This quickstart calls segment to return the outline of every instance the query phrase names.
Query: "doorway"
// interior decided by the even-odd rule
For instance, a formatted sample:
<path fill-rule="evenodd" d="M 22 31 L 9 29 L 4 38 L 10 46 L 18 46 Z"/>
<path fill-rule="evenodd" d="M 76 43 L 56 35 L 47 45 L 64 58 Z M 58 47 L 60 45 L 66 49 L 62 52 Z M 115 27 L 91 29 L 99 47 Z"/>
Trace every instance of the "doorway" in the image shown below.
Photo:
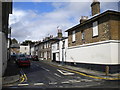
<path fill-rule="evenodd" d="M 53 61 L 56 61 L 56 53 L 53 53 Z"/>

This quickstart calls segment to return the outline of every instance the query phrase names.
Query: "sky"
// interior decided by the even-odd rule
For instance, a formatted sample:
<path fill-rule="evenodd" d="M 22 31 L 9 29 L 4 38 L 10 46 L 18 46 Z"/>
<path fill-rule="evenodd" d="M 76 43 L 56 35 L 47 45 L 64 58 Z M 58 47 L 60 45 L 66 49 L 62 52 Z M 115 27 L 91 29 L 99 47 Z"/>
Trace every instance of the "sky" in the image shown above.
<path fill-rule="evenodd" d="M 19 42 L 25 41 L 26 40 L 39 41 L 46 37 L 47 36 L 54 35 L 52 36 L 57 36 L 57 27 L 59 26 L 60 29 L 62 29 L 63 35 L 66 36 L 67 36 L 66 30 L 78 24 L 79 24 L 79 19 L 80 21 L 81 16 L 86 16 L 91 17 L 91 6 L 90 8 L 91 2 L 13 2 L 13 14 L 10 15 L 10 17 L 9 24 L 12 29 L 12 38 L 16 38 Z M 101 2 L 100 5 L 101 9 L 101 13 L 107 10 L 114 10 L 118 11 L 118 3 L 116 2 Z"/>

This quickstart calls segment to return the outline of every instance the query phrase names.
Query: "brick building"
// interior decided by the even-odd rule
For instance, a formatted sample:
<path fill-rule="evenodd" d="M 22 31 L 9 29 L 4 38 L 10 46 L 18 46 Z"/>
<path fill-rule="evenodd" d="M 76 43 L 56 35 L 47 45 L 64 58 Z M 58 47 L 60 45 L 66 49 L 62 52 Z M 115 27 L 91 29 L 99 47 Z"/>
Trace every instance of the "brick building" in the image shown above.
<path fill-rule="evenodd" d="M 94 0 L 94 1 L 91 5 L 92 16 L 93 17 L 89 18 L 86 16 L 82 16 L 80 20 L 80 24 L 77 25 L 65 31 L 68 32 L 68 45 L 67 60 L 68 63 L 74 63 L 79 66 L 84 67 L 91 69 L 96 69 L 101 71 L 105 71 L 105 67 L 108 66 L 109 66 L 110 72 L 111 73 L 120 71 L 119 69 L 118 71 L 118 65 L 120 64 L 118 56 L 118 47 L 120 43 L 120 34 L 118 34 L 120 31 L 119 27 L 120 25 L 120 12 L 116 11 L 113 11 L 109 10 L 102 13 L 100 13 L 100 2 L 96 0 Z"/>

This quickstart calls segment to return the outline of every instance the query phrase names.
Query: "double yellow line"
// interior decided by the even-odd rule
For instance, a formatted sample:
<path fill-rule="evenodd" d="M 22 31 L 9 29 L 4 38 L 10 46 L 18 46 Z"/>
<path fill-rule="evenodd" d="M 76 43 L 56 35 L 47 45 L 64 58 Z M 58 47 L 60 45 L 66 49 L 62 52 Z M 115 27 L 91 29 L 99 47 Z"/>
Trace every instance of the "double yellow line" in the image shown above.
<path fill-rule="evenodd" d="M 120 75 L 117 75 L 119 76 L 114 78 L 108 77 L 101 77 L 90 75 L 85 74 L 78 71 L 71 70 L 63 67 L 64 66 L 59 66 L 52 64 L 50 64 L 46 63 L 49 65 L 55 67 L 60 68 L 64 70 L 78 74 L 83 76 L 96 79 L 109 80 L 120 80 Z"/>
<path fill-rule="evenodd" d="M 24 74 L 21 74 L 20 79 L 20 83 L 26 82 L 28 80 L 26 75 L 22 70 L 20 71 Z"/>

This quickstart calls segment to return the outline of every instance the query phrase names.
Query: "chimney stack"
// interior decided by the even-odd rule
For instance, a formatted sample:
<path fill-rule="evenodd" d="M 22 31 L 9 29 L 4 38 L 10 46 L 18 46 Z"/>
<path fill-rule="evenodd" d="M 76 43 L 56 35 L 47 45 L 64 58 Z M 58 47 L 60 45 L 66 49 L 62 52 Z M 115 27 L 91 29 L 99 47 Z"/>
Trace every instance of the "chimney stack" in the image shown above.
<path fill-rule="evenodd" d="M 97 0 L 93 0 L 93 3 L 91 4 L 92 16 L 96 15 L 94 14 L 99 14 L 100 12 L 100 2 Z"/>
<path fill-rule="evenodd" d="M 62 30 L 60 29 L 58 29 L 58 38 L 62 38 Z"/>
<path fill-rule="evenodd" d="M 80 23 L 82 23 L 88 19 L 88 16 L 81 16 Z"/>

